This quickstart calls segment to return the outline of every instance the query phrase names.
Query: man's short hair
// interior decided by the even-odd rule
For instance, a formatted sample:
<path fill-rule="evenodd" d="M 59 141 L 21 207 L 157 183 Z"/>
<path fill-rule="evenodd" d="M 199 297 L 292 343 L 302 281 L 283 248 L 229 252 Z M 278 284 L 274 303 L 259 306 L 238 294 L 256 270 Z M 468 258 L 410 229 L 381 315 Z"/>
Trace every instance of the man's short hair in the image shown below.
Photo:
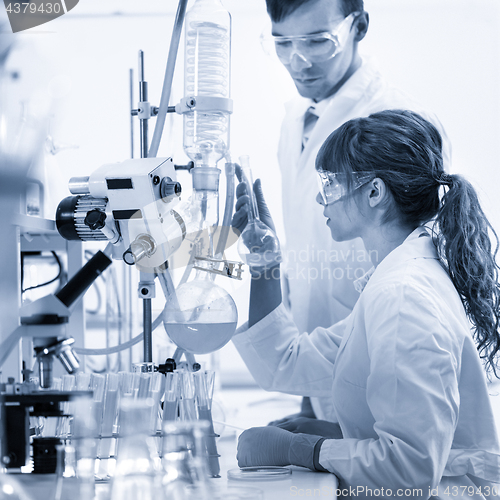
<path fill-rule="evenodd" d="M 298 7 L 312 0 L 266 0 L 268 14 L 269 14 L 273 22 L 279 22 L 295 11 Z M 340 0 L 340 4 L 344 15 L 346 17 L 353 12 L 364 10 L 363 0 Z"/>

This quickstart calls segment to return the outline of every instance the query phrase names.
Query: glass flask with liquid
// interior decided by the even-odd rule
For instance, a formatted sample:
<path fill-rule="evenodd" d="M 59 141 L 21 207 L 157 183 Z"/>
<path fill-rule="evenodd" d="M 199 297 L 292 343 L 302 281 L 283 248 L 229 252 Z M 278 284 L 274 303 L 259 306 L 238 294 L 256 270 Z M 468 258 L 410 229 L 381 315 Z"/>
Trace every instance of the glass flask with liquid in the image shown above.
<path fill-rule="evenodd" d="M 262 272 L 278 264 L 282 260 L 279 241 L 274 231 L 259 219 L 259 214 L 255 197 L 253 190 L 253 178 L 248 156 L 243 156 L 239 158 L 241 170 L 241 182 L 245 183 L 247 192 L 250 199 L 248 214 L 248 222 L 245 228 L 241 234 L 237 246 L 239 254 L 243 261 L 255 272 Z"/>
<path fill-rule="evenodd" d="M 193 111 L 184 114 L 184 149 L 189 158 L 194 161 L 196 166 L 214 166 L 227 153 L 229 146 L 229 130 L 230 114 L 226 107 L 228 103 L 223 100 L 230 98 L 230 52 L 231 18 L 229 13 L 223 6 L 220 0 L 196 0 L 192 8 L 187 12 L 185 22 L 185 64 L 184 87 L 185 97 L 194 99 L 197 104 Z M 196 98 L 216 98 L 209 103 Z"/>
<path fill-rule="evenodd" d="M 177 346 L 186 351 L 195 354 L 205 354 L 213 352 L 221 348 L 229 342 L 235 331 L 237 323 L 237 309 L 234 301 L 228 292 L 213 282 L 208 272 L 198 270 L 194 280 L 181 284 L 168 299 L 163 317 L 164 326 L 168 335 Z"/>

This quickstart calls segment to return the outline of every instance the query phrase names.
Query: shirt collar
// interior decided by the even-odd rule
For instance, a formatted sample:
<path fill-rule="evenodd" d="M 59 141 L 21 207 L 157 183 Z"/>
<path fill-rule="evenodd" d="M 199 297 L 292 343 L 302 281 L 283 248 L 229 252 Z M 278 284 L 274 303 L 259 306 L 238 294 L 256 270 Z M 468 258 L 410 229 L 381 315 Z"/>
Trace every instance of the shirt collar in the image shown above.
<path fill-rule="evenodd" d="M 364 275 L 354 281 L 353 284 L 356 291 L 361 294 L 375 270 L 375 266 L 372 266 Z"/>
<path fill-rule="evenodd" d="M 425 227 L 421 226 L 416 229 L 405 239 L 403 243 L 390 252 L 377 267 L 373 267 L 366 272 L 363 276 L 353 282 L 355 288 L 358 293 L 362 292 L 368 283 L 375 271 L 379 273 L 394 267 L 399 262 L 416 258 L 427 258 L 438 259 L 437 252 L 428 232 Z"/>

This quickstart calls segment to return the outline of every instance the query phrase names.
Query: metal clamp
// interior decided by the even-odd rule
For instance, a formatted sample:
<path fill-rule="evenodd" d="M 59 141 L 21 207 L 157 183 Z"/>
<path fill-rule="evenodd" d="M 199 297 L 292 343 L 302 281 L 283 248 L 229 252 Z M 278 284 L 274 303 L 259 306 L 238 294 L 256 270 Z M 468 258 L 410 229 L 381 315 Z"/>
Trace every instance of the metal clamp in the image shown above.
<path fill-rule="evenodd" d="M 195 269 L 204 271 L 227 277 L 234 279 L 240 280 L 242 279 L 241 275 L 243 272 L 243 262 L 234 261 L 230 261 L 223 259 L 218 259 L 206 257 L 195 257 L 195 265 L 192 267 Z M 200 261 L 207 262 L 213 264 L 209 267 L 196 265 L 196 261 Z M 222 263 L 222 267 L 220 270 L 218 265 Z"/>
<path fill-rule="evenodd" d="M 140 117 L 138 119 L 146 120 L 150 118 L 158 115 L 159 108 L 155 106 L 151 106 L 151 105 L 148 101 L 143 101 L 138 103 L 138 108 L 131 110 L 131 115 Z"/>
<path fill-rule="evenodd" d="M 205 96 L 191 96 L 182 98 L 180 102 L 175 107 L 175 111 L 179 114 L 183 114 L 195 111 L 215 111 L 226 112 L 230 114 L 233 112 L 233 101 L 229 98 Z"/>

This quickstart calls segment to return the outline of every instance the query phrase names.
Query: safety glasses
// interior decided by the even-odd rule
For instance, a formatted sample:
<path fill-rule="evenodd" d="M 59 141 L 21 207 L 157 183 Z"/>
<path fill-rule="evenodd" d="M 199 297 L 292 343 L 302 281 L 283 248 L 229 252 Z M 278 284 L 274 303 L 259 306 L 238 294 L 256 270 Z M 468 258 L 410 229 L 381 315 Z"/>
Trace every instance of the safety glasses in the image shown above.
<path fill-rule="evenodd" d="M 360 12 L 353 12 L 339 23 L 332 31 L 312 34 L 308 35 L 288 36 L 265 36 L 261 35 L 261 42 L 266 53 L 271 53 L 273 44 L 278 57 L 283 64 L 290 64 L 295 54 L 311 63 L 323 62 L 333 57 L 341 51 L 345 45 L 353 22 Z"/>
<path fill-rule="evenodd" d="M 320 193 L 325 205 L 331 204 L 339 200 L 348 194 L 346 183 L 346 173 L 338 173 L 322 170 L 318 170 L 318 180 Z M 354 182 L 352 186 L 352 191 L 356 190 L 368 183 L 375 178 L 374 173 L 364 172 L 359 172 L 357 173 L 353 173 L 352 176 Z"/>

